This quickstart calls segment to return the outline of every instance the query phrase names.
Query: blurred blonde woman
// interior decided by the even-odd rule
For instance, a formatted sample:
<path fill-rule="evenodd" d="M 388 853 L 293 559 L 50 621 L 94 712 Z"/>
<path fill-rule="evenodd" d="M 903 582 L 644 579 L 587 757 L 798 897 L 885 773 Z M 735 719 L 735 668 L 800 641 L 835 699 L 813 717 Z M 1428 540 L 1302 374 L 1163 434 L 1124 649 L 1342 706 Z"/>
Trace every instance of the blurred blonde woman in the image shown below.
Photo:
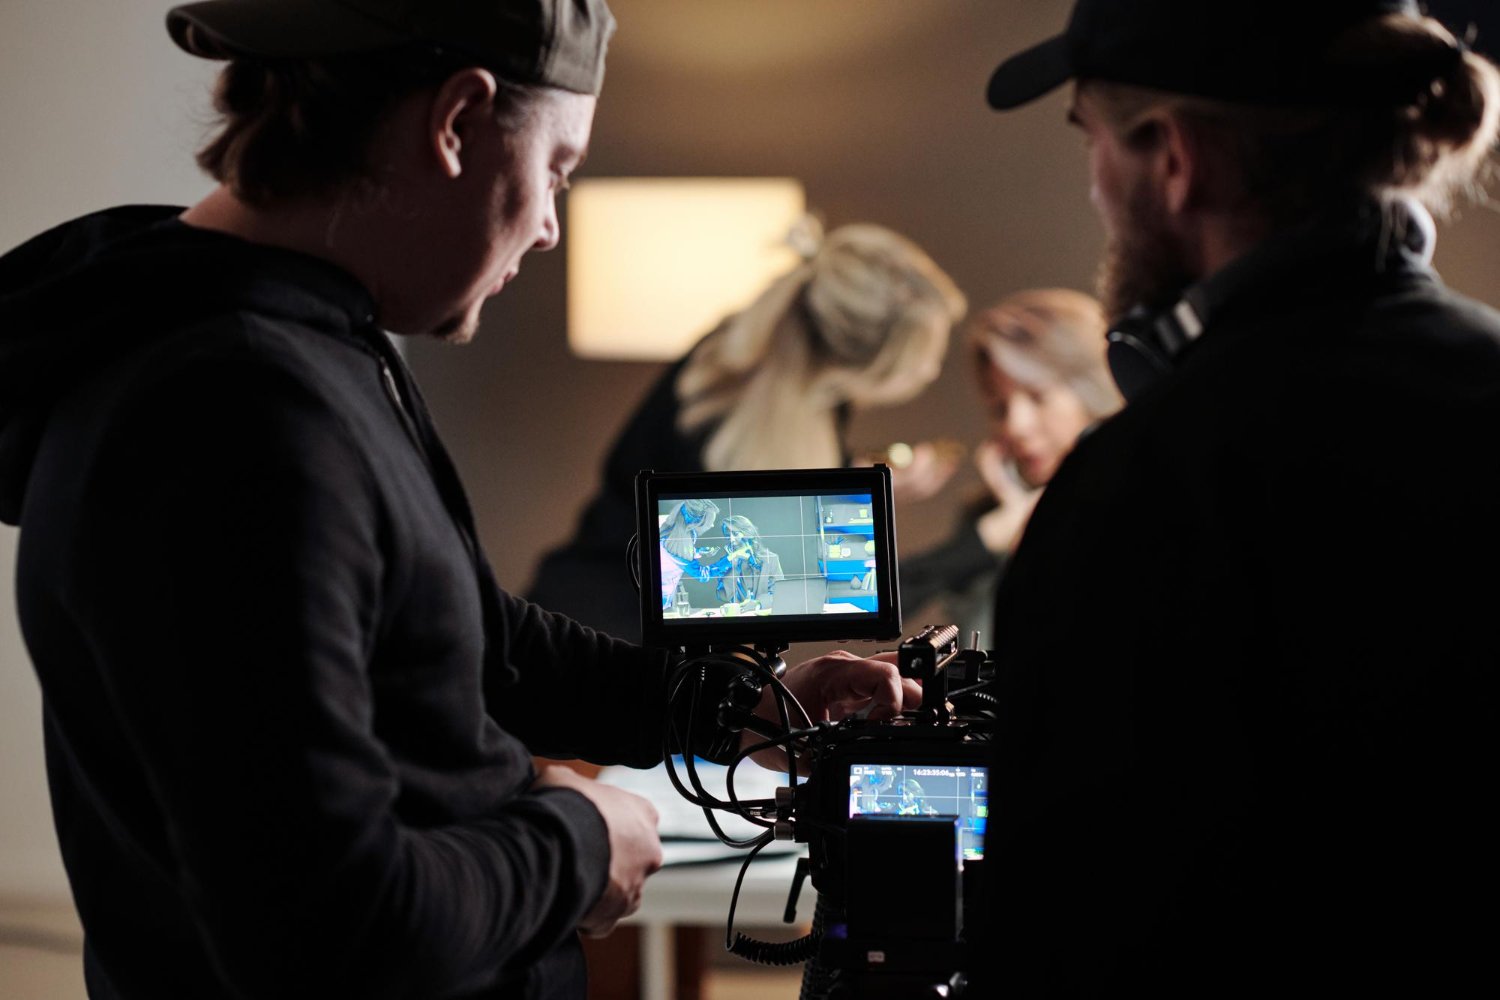
<path fill-rule="evenodd" d="M 846 428 L 854 408 L 894 405 L 911 400 L 938 376 L 953 326 L 963 318 L 966 300 L 949 276 L 920 248 L 902 235 L 875 224 L 852 224 L 821 235 L 814 223 L 804 223 L 796 243 L 805 258 L 798 266 L 771 283 L 748 307 L 725 318 L 660 378 L 620 434 L 607 456 L 601 488 L 585 511 L 572 541 L 545 556 L 528 596 L 542 606 L 623 638 L 639 638 L 639 602 L 631 582 L 625 548 L 635 530 L 633 481 L 641 469 L 682 472 L 788 468 L 826 468 L 850 464 Z"/>
<path fill-rule="evenodd" d="M 995 585 L 1043 489 L 1080 436 L 1123 403 L 1105 362 L 1106 322 L 1101 305 L 1089 295 L 1068 289 L 1052 288 L 1021 291 L 971 318 L 966 331 L 989 421 L 990 435 L 976 450 L 975 463 L 988 491 L 968 507 L 956 533 L 941 546 L 902 562 L 901 575 L 903 605 L 914 610 L 940 599 L 943 616 L 964 629 L 988 634 Z"/>

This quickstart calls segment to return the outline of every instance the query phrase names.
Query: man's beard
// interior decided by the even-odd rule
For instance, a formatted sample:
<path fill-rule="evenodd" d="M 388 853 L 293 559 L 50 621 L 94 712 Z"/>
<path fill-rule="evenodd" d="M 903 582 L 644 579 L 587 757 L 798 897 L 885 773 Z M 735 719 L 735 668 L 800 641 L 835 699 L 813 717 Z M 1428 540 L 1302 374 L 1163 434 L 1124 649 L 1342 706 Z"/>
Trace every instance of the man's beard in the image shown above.
<path fill-rule="evenodd" d="M 1165 224 L 1165 212 L 1159 198 L 1153 195 L 1154 189 L 1143 182 L 1135 185 L 1126 199 L 1124 217 L 1108 240 L 1097 283 L 1099 297 L 1111 322 L 1139 308 L 1154 312 L 1169 307 L 1193 281 L 1182 246 Z"/>
<path fill-rule="evenodd" d="M 467 313 L 448 318 L 432 332 L 435 337 L 445 343 L 461 345 L 471 342 L 478 332 L 479 318 L 477 313 Z"/>

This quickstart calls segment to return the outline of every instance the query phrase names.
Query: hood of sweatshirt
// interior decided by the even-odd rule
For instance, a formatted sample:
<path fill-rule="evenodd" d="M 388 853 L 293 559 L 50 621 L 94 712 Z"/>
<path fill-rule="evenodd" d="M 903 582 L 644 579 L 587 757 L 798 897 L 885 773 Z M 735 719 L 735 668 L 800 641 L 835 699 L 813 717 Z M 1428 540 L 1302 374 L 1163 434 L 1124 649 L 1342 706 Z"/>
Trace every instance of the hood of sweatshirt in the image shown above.
<path fill-rule="evenodd" d="M 56 403 L 84 380 L 145 345 L 207 319 L 243 311 L 292 320 L 313 328 L 365 337 L 375 332 L 373 298 L 351 275 L 329 263 L 297 252 L 267 247 L 181 223 L 179 206 L 128 206 L 84 216 L 43 233 L 0 258 L 0 521 L 18 524 L 34 457 Z"/>

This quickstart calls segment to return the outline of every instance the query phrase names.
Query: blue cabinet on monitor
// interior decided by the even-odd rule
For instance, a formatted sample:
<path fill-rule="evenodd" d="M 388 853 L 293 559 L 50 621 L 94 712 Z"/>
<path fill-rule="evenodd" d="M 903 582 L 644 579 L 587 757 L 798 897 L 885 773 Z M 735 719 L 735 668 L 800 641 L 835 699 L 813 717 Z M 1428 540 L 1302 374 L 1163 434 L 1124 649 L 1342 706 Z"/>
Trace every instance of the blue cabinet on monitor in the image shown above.
<path fill-rule="evenodd" d="M 819 571 L 827 581 L 827 605 L 847 604 L 871 612 L 878 610 L 878 601 L 874 588 L 874 524 L 870 499 L 866 496 L 820 496 L 817 501 Z"/>

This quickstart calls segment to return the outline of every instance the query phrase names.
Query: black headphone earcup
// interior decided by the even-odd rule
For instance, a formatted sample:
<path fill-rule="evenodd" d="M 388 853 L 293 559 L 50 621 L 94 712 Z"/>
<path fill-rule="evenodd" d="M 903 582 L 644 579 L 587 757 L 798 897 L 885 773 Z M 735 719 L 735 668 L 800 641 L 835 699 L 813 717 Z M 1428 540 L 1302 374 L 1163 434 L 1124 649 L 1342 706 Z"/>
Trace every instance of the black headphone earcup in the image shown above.
<path fill-rule="evenodd" d="M 1107 334 L 1107 359 L 1114 381 L 1128 402 L 1174 368 L 1180 354 L 1202 333 L 1210 299 L 1208 285 L 1200 285 L 1188 289 L 1172 308 L 1156 313 L 1139 306 L 1116 322 Z"/>
<path fill-rule="evenodd" d="M 1130 324 L 1123 324 L 1107 333 L 1107 360 L 1114 382 L 1127 402 L 1135 398 L 1149 386 L 1171 370 L 1173 364 L 1165 352 L 1155 346 L 1150 335 L 1150 326 L 1148 320 L 1141 329 L 1132 329 Z"/>

